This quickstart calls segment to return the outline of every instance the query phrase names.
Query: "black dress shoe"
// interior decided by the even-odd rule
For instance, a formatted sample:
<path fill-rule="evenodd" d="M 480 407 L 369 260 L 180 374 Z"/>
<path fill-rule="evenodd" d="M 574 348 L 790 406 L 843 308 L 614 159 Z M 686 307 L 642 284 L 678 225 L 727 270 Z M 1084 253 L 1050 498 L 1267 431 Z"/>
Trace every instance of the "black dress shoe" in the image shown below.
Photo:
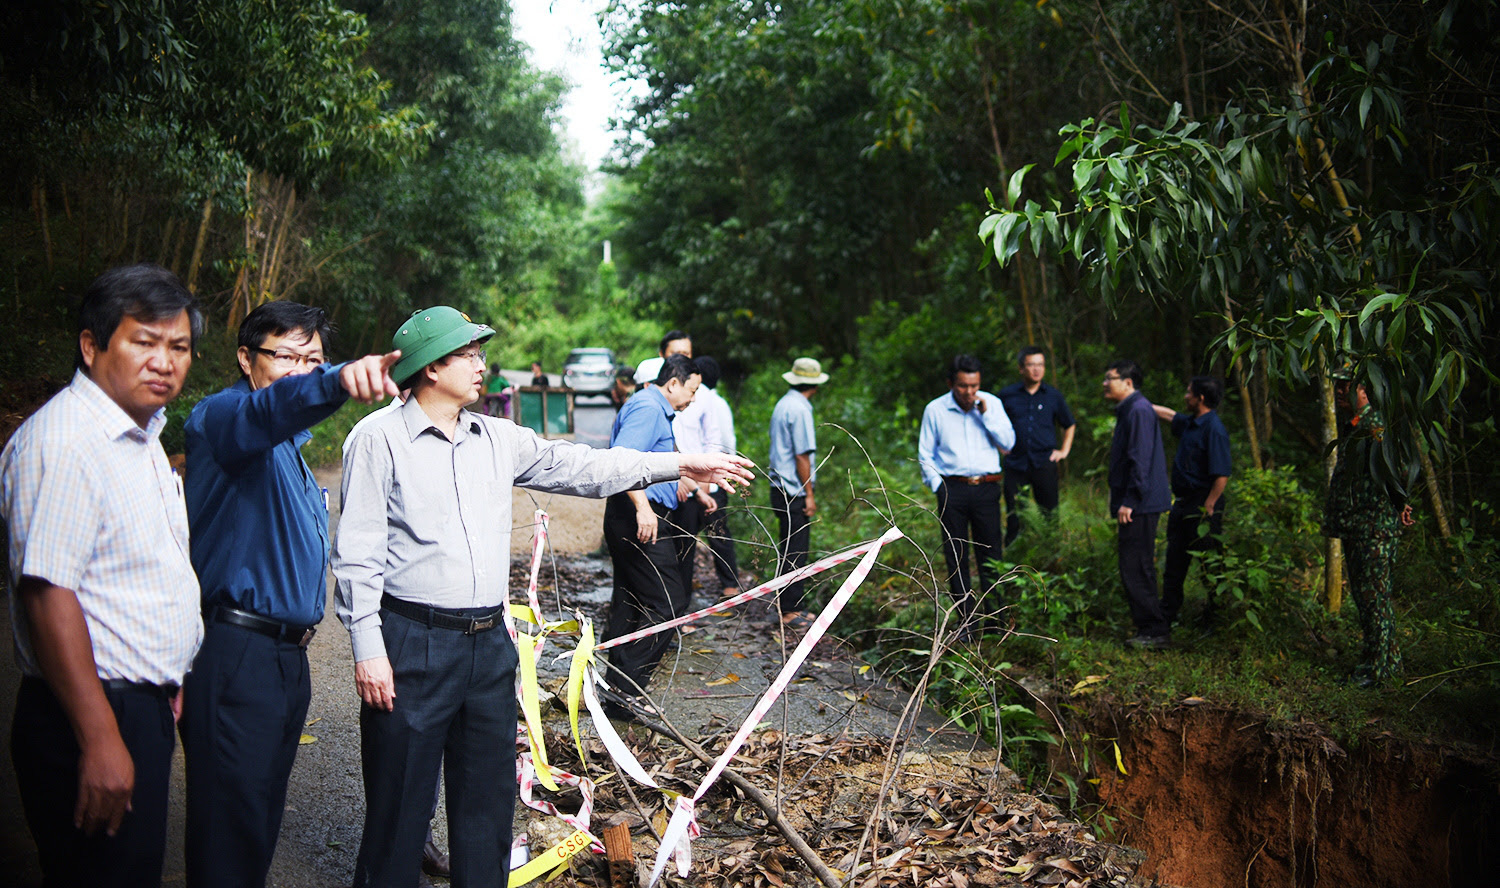
<path fill-rule="evenodd" d="M 1158 650 L 1169 648 L 1171 644 L 1170 636 L 1166 634 L 1150 636 L 1139 634 L 1126 640 L 1125 644 L 1129 647 L 1141 649 Z"/>
<path fill-rule="evenodd" d="M 449 856 L 438 849 L 434 841 L 428 840 L 424 846 L 421 867 L 422 872 L 430 876 L 449 877 L 451 873 Z"/>

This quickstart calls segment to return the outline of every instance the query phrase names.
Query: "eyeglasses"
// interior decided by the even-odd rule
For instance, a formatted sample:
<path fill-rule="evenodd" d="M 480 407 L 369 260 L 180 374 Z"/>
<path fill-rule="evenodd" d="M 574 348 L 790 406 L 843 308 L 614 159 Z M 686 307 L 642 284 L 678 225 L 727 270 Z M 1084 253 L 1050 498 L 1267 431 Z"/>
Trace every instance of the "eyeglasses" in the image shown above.
<path fill-rule="evenodd" d="M 315 367 L 324 363 L 326 359 L 324 355 L 320 353 L 301 354 L 289 352 L 278 351 L 257 346 L 254 351 L 270 358 L 273 364 L 281 368 L 290 369 L 300 366 Z"/>
<path fill-rule="evenodd" d="M 450 357 L 454 359 L 469 361 L 480 366 L 484 366 L 486 358 L 483 350 L 470 350 L 454 353 Z"/>
<path fill-rule="evenodd" d="M 1124 378 L 1122 376 L 1106 374 L 1103 378 L 1103 382 L 1107 384 L 1113 382 L 1120 381 Z"/>

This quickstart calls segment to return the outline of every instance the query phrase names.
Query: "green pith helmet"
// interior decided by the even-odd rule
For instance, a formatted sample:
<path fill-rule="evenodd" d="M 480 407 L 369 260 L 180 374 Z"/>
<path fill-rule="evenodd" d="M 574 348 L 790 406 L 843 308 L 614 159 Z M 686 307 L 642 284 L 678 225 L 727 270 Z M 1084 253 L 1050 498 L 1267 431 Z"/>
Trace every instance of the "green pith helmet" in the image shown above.
<path fill-rule="evenodd" d="M 401 350 L 403 356 L 391 370 L 391 377 L 398 387 L 406 388 L 411 377 L 429 364 L 471 343 L 486 341 L 496 333 L 487 325 L 474 323 L 466 314 L 448 306 L 435 306 L 414 312 L 401 326 L 392 338 L 392 348 Z"/>
<path fill-rule="evenodd" d="M 1347 356 L 1335 356 L 1335 367 L 1329 371 L 1329 377 L 1334 380 L 1338 380 L 1351 381 L 1355 379 L 1355 366 L 1353 360 Z"/>

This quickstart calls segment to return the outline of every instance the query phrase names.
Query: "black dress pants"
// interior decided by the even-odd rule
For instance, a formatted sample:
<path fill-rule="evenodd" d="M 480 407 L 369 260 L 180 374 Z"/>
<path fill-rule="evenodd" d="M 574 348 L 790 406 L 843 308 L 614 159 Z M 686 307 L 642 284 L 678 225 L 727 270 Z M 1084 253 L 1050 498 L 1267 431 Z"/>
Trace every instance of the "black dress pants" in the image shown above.
<path fill-rule="evenodd" d="M 614 569 L 613 594 L 603 640 L 610 640 L 665 621 L 686 612 L 687 598 L 682 591 L 680 566 L 672 536 L 663 537 L 669 515 L 665 508 L 653 503 L 658 519 L 658 537 L 655 543 L 643 544 L 637 539 L 636 508 L 626 494 L 616 494 L 607 500 L 604 519 L 604 535 Z M 611 671 L 617 673 L 611 683 L 629 695 L 645 690 L 652 674 L 672 641 L 672 633 L 662 632 L 613 648 L 608 652 Z"/>
<path fill-rule="evenodd" d="M 1004 493 L 1007 517 L 1004 543 L 1009 544 L 1014 542 L 1020 531 L 1021 518 L 1018 497 L 1020 489 L 1026 485 L 1030 485 L 1033 498 L 1040 509 L 1046 514 L 1051 514 L 1058 507 L 1059 495 L 1058 466 L 1055 462 L 1047 461 L 1035 465 L 1023 471 L 1006 469 L 1004 476 Z"/>
<path fill-rule="evenodd" d="M 1174 497 L 1166 528 L 1167 544 L 1163 573 L 1162 596 L 1163 613 L 1168 622 L 1175 622 L 1183 604 L 1185 580 L 1192 562 L 1192 553 L 1218 551 L 1222 546 L 1221 539 L 1226 502 L 1222 496 L 1215 506 L 1215 512 L 1205 520 L 1203 504 L 1208 494 L 1208 490 L 1193 490 Z M 1205 614 L 1211 612 L 1214 605 L 1213 589 L 1208 590 Z"/>
<path fill-rule="evenodd" d="M 210 621 L 205 628 L 204 642 L 185 681 L 180 731 L 184 750 L 186 781 L 186 881 L 189 888 L 227 888 L 264 886 L 272 862 L 282 820 L 288 783 L 311 699 L 307 653 L 295 643 L 277 640 L 242 627 Z"/>
<path fill-rule="evenodd" d="M 739 571 L 734 541 L 727 523 L 727 510 L 729 502 L 729 494 L 725 488 L 720 487 L 711 494 L 718 507 L 717 511 L 708 516 L 706 526 L 710 548 L 713 554 L 715 571 L 720 586 L 725 589 L 735 589 L 739 587 Z"/>
<path fill-rule="evenodd" d="M 433 789 L 441 768 L 445 780 L 452 886 L 502 888 L 507 885 L 517 787 L 516 774 L 517 706 L 515 679 L 519 654 L 497 616 L 494 629 L 473 634 L 435 626 L 381 609 L 382 633 L 394 674 L 395 706 L 390 712 L 362 705 L 360 714 L 362 765 L 366 802 L 364 828 L 354 876 L 354 887 L 411 888 L 419 884 L 419 871 L 432 808 Z M 496 613 L 496 608 L 444 610 L 440 613 L 467 618 Z"/>
<path fill-rule="evenodd" d="M 1129 524 L 1117 524 L 1118 567 L 1137 633 L 1142 636 L 1154 637 L 1168 635 L 1170 626 L 1164 614 L 1159 596 L 1154 556 L 1155 539 L 1159 521 L 1159 513 L 1144 514 L 1135 512 Z"/>
<path fill-rule="evenodd" d="M 117 834 L 108 837 L 102 828 L 89 837 L 73 825 L 78 796 L 78 767 L 80 752 L 72 725 L 57 698 L 43 679 L 28 676 L 22 680 L 17 696 L 10 747 L 24 813 L 37 847 L 46 888 L 158 888 L 162 881 L 171 762 L 175 740 L 169 698 L 150 685 L 127 689 L 104 689 L 134 766 L 134 792 Z"/>
<path fill-rule="evenodd" d="M 680 503 L 670 514 L 673 547 L 678 561 L 681 577 L 681 586 L 690 607 L 696 561 L 698 536 L 707 524 L 707 514 L 703 505 L 694 497 Z"/>
<path fill-rule="evenodd" d="M 806 565 L 810 544 L 810 518 L 805 512 L 806 496 L 789 497 L 779 486 L 772 485 L 771 490 L 771 504 L 779 523 L 779 562 L 777 572 L 779 576 Z M 779 601 L 783 614 L 802 610 L 805 591 L 805 581 L 800 580 L 783 588 L 779 593 Z"/>
<path fill-rule="evenodd" d="M 999 574 L 990 563 L 1004 554 L 999 504 L 1002 486 L 996 482 L 972 485 L 944 481 L 936 492 L 939 516 L 944 532 L 944 551 L 950 595 L 967 623 L 984 600 L 982 616 L 992 616 L 999 606 L 997 589 Z M 977 564 L 981 591 L 975 596 L 968 564 L 971 547 Z"/>

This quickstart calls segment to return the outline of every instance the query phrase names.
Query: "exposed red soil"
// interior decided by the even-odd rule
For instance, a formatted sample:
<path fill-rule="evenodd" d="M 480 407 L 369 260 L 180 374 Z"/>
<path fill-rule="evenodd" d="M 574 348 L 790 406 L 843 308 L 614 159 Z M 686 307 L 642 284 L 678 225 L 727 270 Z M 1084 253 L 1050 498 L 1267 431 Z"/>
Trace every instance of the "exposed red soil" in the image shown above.
<path fill-rule="evenodd" d="M 1098 777 L 1098 799 L 1117 820 L 1113 840 L 1144 850 L 1148 856 L 1140 874 L 1173 886 L 1393 886 L 1494 885 L 1500 860 L 1500 764 L 1482 755 L 1465 756 L 1379 737 L 1348 751 L 1314 727 L 1269 727 L 1263 718 L 1205 707 L 1108 714 L 1097 708 L 1087 727 Z M 1116 767 L 1113 745 L 1117 741 L 1125 774 Z"/>

